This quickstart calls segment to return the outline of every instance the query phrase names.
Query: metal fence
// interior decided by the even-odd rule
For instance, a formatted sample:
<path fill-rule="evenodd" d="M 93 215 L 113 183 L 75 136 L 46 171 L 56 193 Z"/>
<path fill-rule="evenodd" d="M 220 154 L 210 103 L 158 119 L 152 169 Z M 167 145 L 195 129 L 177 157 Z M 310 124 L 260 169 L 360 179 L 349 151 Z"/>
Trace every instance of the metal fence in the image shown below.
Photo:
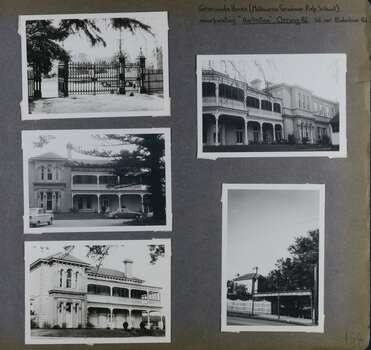
<path fill-rule="evenodd" d="M 144 86 L 148 94 L 163 94 L 163 70 L 155 69 L 148 69 L 145 71 Z"/>
<path fill-rule="evenodd" d="M 227 299 L 227 312 L 241 313 L 242 314 L 250 315 L 254 313 L 257 314 L 271 314 L 272 312 L 271 302 L 267 301 L 256 301 L 248 300 L 244 301 L 240 300 L 231 300 Z"/>

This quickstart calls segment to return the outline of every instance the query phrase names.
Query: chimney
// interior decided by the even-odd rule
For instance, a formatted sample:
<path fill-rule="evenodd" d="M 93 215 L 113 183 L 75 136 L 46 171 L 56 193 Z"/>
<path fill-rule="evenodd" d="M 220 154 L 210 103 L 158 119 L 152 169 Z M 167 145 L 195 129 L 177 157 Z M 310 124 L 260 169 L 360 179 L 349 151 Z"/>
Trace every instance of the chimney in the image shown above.
<path fill-rule="evenodd" d="M 262 84 L 262 80 L 260 79 L 255 79 L 250 82 L 251 87 L 258 90 L 262 90 L 263 86 Z"/>
<path fill-rule="evenodd" d="M 128 277 L 132 277 L 132 269 L 133 261 L 129 259 L 126 259 L 123 261 L 124 265 L 124 272 L 127 278 Z"/>
<path fill-rule="evenodd" d="M 68 142 L 66 146 L 67 150 L 67 156 L 68 160 L 71 160 L 72 158 L 72 152 L 73 146 L 71 142 Z"/>

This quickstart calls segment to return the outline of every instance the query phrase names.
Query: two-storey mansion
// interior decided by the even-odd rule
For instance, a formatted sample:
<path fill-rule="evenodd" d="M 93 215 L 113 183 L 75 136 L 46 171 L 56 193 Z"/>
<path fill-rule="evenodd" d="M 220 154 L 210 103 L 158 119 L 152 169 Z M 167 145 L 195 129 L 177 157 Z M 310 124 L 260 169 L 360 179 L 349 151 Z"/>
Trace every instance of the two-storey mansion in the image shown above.
<path fill-rule="evenodd" d="M 67 328 L 126 328 L 139 328 L 142 321 L 149 327 L 156 324 L 159 328 L 163 328 L 162 319 L 162 308 L 160 296 L 161 287 L 145 285 L 143 280 L 132 275 L 132 260 L 124 260 L 124 271 L 120 271 L 101 267 L 97 268 L 68 253 L 64 252 L 51 255 L 45 258 L 39 258 L 30 265 L 30 300 L 31 328 L 50 328 L 54 327 Z"/>
<path fill-rule="evenodd" d="M 228 75 L 211 69 L 203 69 L 202 74 L 202 140 L 204 145 L 233 145 L 255 143 L 274 143 L 291 138 L 300 143 L 321 143 L 325 137 L 331 142 L 331 136 L 332 132 L 330 122 L 335 115 L 339 113 L 339 107 L 338 103 L 316 96 L 310 91 L 302 87 L 282 83 L 263 87 L 261 80 L 255 79 L 249 83 L 232 78 Z"/>
<path fill-rule="evenodd" d="M 95 212 L 100 213 L 106 210 L 114 210 L 125 206 L 131 210 L 145 213 L 149 212 L 150 194 L 146 185 L 131 182 L 127 179 L 121 179 L 114 174 L 111 161 L 103 160 L 71 159 L 69 149 L 67 158 L 51 152 L 30 158 L 28 162 L 29 182 L 29 206 L 43 208 L 47 211 L 54 212 Z"/>

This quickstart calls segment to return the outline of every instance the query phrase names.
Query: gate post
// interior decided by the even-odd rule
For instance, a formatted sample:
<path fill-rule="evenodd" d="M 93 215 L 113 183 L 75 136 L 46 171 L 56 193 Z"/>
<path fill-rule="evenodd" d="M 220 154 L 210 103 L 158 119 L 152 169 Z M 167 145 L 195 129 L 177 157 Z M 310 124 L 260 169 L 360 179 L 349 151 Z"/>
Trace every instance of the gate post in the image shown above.
<path fill-rule="evenodd" d="M 140 89 L 140 93 L 146 93 L 146 90 L 144 85 L 145 79 L 145 63 L 146 59 L 144 55 L 143 54 L 142 50 L 140 48 L 139 60 L 140 78 L 140 82 L 141 84 Z"/>
<path fill-rule="evenodd" d="M 119 87 L 118 92 L 120 94 L 124 94 L 126 93 L 125 88 L 125 57 L 122 55 L 120 55 L 119 60 L 119 79 L 118 83 Z"/>
<path fill-rule="evenodd" d="M 63 93 L 64 97 L 68 97 L 69 95 L 68 82 L 69 84 L 69 60 L 67 59 L 66 58 L 63 62 L 64 66 L 63 73 Z"/>
<path fill-rule="evenodd" d="M 39 65 L 35 64 L 33 67 L 34 73 L 34 99 L 39 99 L 42 97 L 41 86 L 41 71 Z"/>

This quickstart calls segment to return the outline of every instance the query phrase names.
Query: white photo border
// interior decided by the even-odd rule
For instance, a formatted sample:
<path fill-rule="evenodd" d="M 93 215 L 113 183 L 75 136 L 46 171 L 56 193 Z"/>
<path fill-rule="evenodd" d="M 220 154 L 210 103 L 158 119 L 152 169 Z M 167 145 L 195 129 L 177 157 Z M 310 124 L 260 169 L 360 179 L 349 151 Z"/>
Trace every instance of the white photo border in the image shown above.
<path fill-rule="evenodd" d="M 51 241 L 24 241 L 25 279 L 25 344 L 84 344 L 88 345 L 113 343 L 117 344 L 150 343 L 171 343 L 171 269 L 172 251 L 170 238 L 152 239 L 147 240 L 143 239 L 131 240 L 109 240 L 103 241 L 99 240 Z M 110 245 L 114 246 L 121 245 L 127 245 L 131 242 L 142 242 L 144 246 L 153 244 L 165 246 L 165 255 L 169 263 L 167 269 L 167 284 L 163 290 L 161 300 L 165 300 L 166 320 L 165 337 L 88 337 L 37 337 L 31 337 L 30 318 L 30 266 L 32 262 L 27 255 L 28 250 L 35 244 L 50 245 L 59 245 L 63 242 L 64 245 L 82 245 L 86 244 L 103 245 Z"/>
<path fill-rule="evenodd" d="M 221 288 L 221 332 L 295 332 L 318 333 L 324 333 L 324 321 L 325 317 L 324 308 L 324 265 L 325 261 L 324 257 L 325 245 L 325 184 L 232 184 L 222 183 L 222 190 L 222 265 Z M 318 325 L 308 326 L 301 326 L 297 325 L 293 326 L 241 326 L 227 325 L 227 311 L 226 298 L 227 290 L 226 286 L 227 276 L 226 266 L 227 262 L 228 222 L 228 190 L 292 190 L 315 191 L 319 191 L 319 272 L 318 281 L 319 285 L 318 290 Z"/>
<path fill-rule="evenodd" d="M 170 128 L 137 128 L 133 129 L 69 129 L 57 130 L 53 129 L 43 130 L 22 130 L 23 175 L 24 213 L 23 219 L 24 227 L 24 233 L 29 234 L 36 234 L 61 232 L 143 232 L 172 231 L 172 205 L 171 162 L 171 132 Z M 29 159 L 25 145 L 28 135 L 46 135 L 73 132 L 105 133 L 115 133 L 119 132 L 124 134 L 163 134 L 165 142 L 165 154 L 164 158 L 165 164 L 165 187 L 166 225 L 157 225 L 119 226 L 115 227 L 109 226 L 105 226 L 65 227 L 53 228 L 49 226 L 43 226 L 35 228 L 31 228 L 29 224 L 29 174 L 28 159 Z"/>
<path fill-rule="evenodd" d="M 339 151 L 302 151 L 270 152 L 260 151 L 262 152 L 206 152 L 203 150 L 202 127 L 202 74 L 201 63 L 208 60 L 215 59 L 229 60 L 234 59 L 242 59 L 247 56 L 267 56 L 272 55 L 276 56 L 281 55 L 299 56 L 304 54 L 292 53 L 283 53 L 281 54 L 248 54 L 242 55 L 238 54 L 224 55 L 197 55 L 196 65 L 197 85 L 197 158 L 215 160 L 219 158 L 239 158 L 272 157 L 316 157 L 343 158 L 347 158 L 346 113 L 346 85 L 347 63 L 347 55 L 344 53 L 309 53 L 304 55 L 330 55 L 337 56 L 342 65 L 342 71 L 346 74 L 341 74 L 338 84 L 342 87 L 341 91 L 341 95 L 339 103 Z"/>
<path fill-rule="evenodd" d="M 144 117 L 148 116 L 155 117 L 159 116 L 164 117 L 171 117 L 171 100 L 169 90 L 169 65 L 168 42 L 168 33 L 169 29 L 168 22 L 168 11 L 154 11 L 152 12 L 127 12 L 105 13 L 91 13 L 87 14 L 83 13 L 65 14 L 25 15 L 19 15 L 18 33 L 21 37 L 21 57 L 22 79 L 22 100 L 20 104 L 22 120 L 59 119 L 82 118 L 129 117 Z M 164 35 L 162 44 L 163 56 L 163 91 L 164 107 L 162 111 L 155 110 L 111 112 L 67 113 L 29 113 L 28 94 L 27 67 L 27 51 L 26 28 L 26 21 L 33 20 L 63 19 L 100 18 L 117 18 L 137 15 L 138 14 L 145 14 L 149 16 L 156 14 L 163 14 Z"/>

